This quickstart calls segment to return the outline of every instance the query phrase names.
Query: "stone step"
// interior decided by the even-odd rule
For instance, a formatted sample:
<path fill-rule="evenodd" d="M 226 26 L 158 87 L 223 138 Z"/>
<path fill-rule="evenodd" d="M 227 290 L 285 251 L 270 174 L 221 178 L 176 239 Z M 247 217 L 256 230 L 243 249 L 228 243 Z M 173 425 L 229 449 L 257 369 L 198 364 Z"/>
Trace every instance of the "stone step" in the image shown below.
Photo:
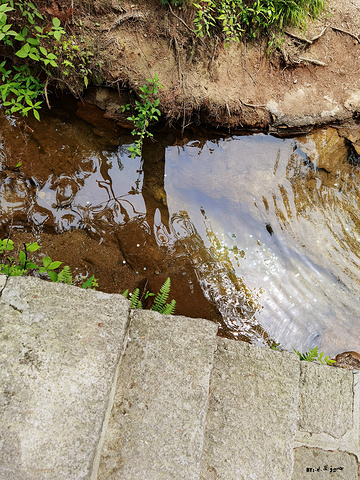
<path fill-rule="evenodd" d="M 299 362 L 294 354 L 282 353 L 251 345 L 219 338 L 210 383 L 210 399 L 206 425 L 201 474 L 201 480 L 271 480 L 291 480 L 293 464 L 293 445 L 296 429 L 299 397 L 298 388 L 300 371 Z"/>
<path fill-rule="evenodd" d="M 217 325 L 205 320 L 173 316 L 169 317 L 150 311 L 133 311 L 129 332 L 129 342 L 120 367 L 114 404 L 102 451 L 98 480 L 176 480 L 199 480 L 200 465 L 209 389 L 209 381 L 216 344 Z"/>
<path fill-rule="evenodd" d="M 300 361 L 296 355 L 272 350 L 216 337 L 217 325 L 205 320 L 162 315 L 149 311 L 130 311 L 129 301 L 118 295 L 110 295 L 42 281 L 34 278 L 6 278 L 0 275 L 0 480 L 312 480 L 358 480 L 360 449 L 360 377 L 358 373 Z"/>
<path fill-rule="evenodd" d="M 0 480 L 71 480 L 90 479 L 97 462 L 99 441 L 103 433 L 103 427 L 112 404 L 111 395 L 122 353 L 129 320 L 129 302 L 119 295 L 111 295 L 43 281 L 35 278 L 7 277 L 0 276 L 1 293 L 0 300 Z"/>

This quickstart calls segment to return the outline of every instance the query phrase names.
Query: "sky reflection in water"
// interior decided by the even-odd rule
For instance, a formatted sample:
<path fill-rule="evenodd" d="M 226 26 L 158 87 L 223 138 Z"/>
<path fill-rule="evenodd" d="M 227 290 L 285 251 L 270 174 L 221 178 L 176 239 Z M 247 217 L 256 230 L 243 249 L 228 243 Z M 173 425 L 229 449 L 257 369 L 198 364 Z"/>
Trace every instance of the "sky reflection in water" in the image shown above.
<path fill-rule="evenodd" d="M 312 139 L 283 140 L 261 135 L 222 140 L 218 144 L 208 141 L 201 150 L 196 144 L 189 144 L 181 148 L 168 147 L 166 159 L 166 189 L 170 211 L 185 209 L 207 247 L 212 247 L 206 233 L 210 228 L 221 242 L 217 249 L 227 251 L 236 275 L 257 297 L 259 308 L 254 316 L 276 341 L 288 348 L 304 350 L 316 345 L 332 354 L 348 349 L 359 349 L 359 257 L 360 223 L 358 206 L 360 178 L 359 168 L 348 163 L 345 149 L 335 165 L 330 161 L 327 169 L 317 165 L 319 154 Z M 319 143 L 326 141 L 326 134 L 320 130 L 315 137 Z M 233 254 L 234 246 L 243 256 Z"/>

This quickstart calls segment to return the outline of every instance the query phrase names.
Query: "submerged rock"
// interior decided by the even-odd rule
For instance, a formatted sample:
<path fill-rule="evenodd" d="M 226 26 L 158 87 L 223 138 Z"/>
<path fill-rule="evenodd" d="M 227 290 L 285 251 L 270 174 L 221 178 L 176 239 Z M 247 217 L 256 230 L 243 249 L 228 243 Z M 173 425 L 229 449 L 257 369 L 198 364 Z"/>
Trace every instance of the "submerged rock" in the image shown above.
<path fill-rule="evenodd" d="M 350 351 L 348 352 L 344 352 L 340 354 L 339 354 L 335 357 L 336 362 L 334 366 L 347 369 L 355 369 L 360 370 L 360 354 L 354 351 Z"/>

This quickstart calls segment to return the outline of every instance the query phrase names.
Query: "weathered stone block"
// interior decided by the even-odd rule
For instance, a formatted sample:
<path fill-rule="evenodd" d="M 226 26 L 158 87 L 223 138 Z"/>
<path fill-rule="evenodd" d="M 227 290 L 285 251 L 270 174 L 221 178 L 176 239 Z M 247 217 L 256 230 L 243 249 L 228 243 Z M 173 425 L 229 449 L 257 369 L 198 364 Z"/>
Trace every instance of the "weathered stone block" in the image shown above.
<path fill-rule="evenodd" d="M 314 433 L 325 433 L 339 439 L 348 429 L 353 427 L 353 376 L 351 372 L 322 365 L 306 362 L 301 362 L 299 421 L 298 426 L 299 430 Z"/>
<path fill-rule="evenodd" d="M 102 453 L 98 480 L 151 480 L 198 480 L 206 412 L 208 400 L 209 379 L 216 342 L 217 325 L 205 320 L 173 316 L 169 317 L 150 311 L 133 311 L 130 327 L 130 339 L 120 367 L 114 405 Z"/>
<path fill-rule="evenodd" d="M 293 441 L 296 427 L 298 400 L 299 362 L 295 355 L 285 352 L 281 353 L 240 342 L 218 339 L 218 348 L 215 354 L 210 386 L 210 399 L 205 436 L 201 475 L 201 480 L 287 480 L 291 478 L 293 463 Z"/>
<path fill-rule="evenodd" d="M 106 412 L 109 406 L 109 396 L 122 351 L 122 347 L 129 319 L 129 302 L 119 295 L 112 295 L 82 289 L 66 285 L 49 283 L 35 278 L 10 277 L 0 299 L 0 478 L 5 480 L 77 480 L 90 478 L 97 451 Z"/>

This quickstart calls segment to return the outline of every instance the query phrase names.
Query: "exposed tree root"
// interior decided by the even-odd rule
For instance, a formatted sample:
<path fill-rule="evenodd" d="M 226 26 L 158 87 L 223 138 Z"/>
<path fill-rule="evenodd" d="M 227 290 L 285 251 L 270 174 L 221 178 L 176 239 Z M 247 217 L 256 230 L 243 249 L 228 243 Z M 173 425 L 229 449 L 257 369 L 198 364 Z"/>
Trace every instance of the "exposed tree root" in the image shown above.
<path fill-rule="evenodd" d="M 358 43 L 360 43 L 360 39 L 354 34 L 350 32 L 343 29 L 337 27 L 331 26 L 331 27 L 334 31 L 338 31 L 338 32 L 346 34 L 357 40 Z"/>

